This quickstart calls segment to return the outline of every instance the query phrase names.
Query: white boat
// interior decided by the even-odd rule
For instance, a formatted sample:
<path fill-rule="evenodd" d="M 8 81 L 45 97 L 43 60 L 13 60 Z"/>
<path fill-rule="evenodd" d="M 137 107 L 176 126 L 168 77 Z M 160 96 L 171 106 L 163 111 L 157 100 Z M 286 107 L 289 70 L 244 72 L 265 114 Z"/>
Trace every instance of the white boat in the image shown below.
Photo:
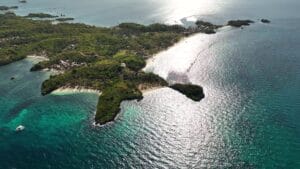
<path fill-rule="evenodd" d="M 22 131 L 26 128 L 25 127 L 21 125 L 19 125 L 16 129 L 17 132 Z"/>

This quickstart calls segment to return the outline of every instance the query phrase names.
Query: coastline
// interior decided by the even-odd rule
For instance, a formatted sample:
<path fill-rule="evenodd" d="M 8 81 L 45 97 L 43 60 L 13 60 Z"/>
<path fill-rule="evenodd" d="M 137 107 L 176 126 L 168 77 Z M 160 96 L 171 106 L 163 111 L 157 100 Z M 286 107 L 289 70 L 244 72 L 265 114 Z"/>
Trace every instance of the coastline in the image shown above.
<path fill-rule="evenodd" d="M 138 89 L 144 94 L 145 94 L 152 91 L 163 88 L 164 87 L 166 86 L 157 85 L 153 85 L 144 83 L 145 84 L 142 84 L 138 85 Z"/>
<path fill-rule="evenodd" d="M 50 93 L 53 95 L 66 95 L 78 93 L 89 93 L 96 94 L 100 96 L 101 94 L 102 93 L 98 90 L 91 89 L 85 88 L 78 86 L 77 86 L 73 88 L 71 87 L 62 87 L 53 91 L 53 92 Z"/>
<path fill-rule="evenodd" d="M 44 61 L 48 61 L 50 60 L 47 56 L 39 55 L 29 55 L 24 59 L 27 59 L 36 64 L 37 63 Z M 51 68 L 47 68 L 40 70 L 46 72 L 51 72 L 52 75 L 55 75 L 64 73 L 64 71 L 59 70 Z"/>
<path fill-rule="evenodd" d="M 48 57 L 40 55 L 28 55 L 26 58 L 30 59 L 34 61 L 47 61 L 50 59 Z"/>
<path fill-rule="evenodd" d="M 101 95 L 101 91 L 93 89 L 84 88 L 82 87 L 76 86 L 75 88 L 69 87 L 62 87 L 53 91 L 51 94 L 54 95 L 64 95 L 78 93 L 92 93 L 96 94 L 100 96 Z M 151 92 L 158 89 L 164 88 L 164 86 L 155 86 L 151 87 L 148 87 L 144 89 L 141 89 L 141 92 L 144 94 Z"/>
<path fill-rule="evenodd" d="M 146 59 L 146 65 L 142 70 L 147 73 L 151 72 L 158 75 L 162 78 L 167 81 L 168 75 L 170 70 L 168 68 L 172 67 L 173 66 L 169 66 L 160 68 L 160 73 L 157 72 L 157 70 L 154 65 L 161 61 L 165 64 L 176 65 L 176 68 L 177 72 L 183 73 L 187 70 L 189 66 L 194 60 L 197 56 L 197 54 L 194 56 L 187 57 L 183 54 L 191 54 L 189 53 L 185 53 L 187 47 L 192 50 L 191 46 L 197 41 L 201 40 L 201 47 L 205 48 L 206 42 L 205 40 L 207 36 L 212 36 L 201 32 L 199 32 L 187 37 L 184 37 L 174 44 L 166 49 L 159 52 Z M 173 56 L 176 52 L 178 57 L 174 58 Z M 161 58 L 166 58 L 166 57 L 173 60 L 167 60 Z"/>
<path fill-rule="evenodd" d="M 182 51 L 187 48 L 187 45 L 192 46 L 189 44 L 193 44 L 197 41 L 201 41 L 202 46 L 199 46 L 204 49 L 200 52 L 204 51 L 208 48 L 214 44 L 209 44 L 206 37 L 210 35 L 202 32 L 199 32 L 187 37 L 184 37 L 177 42 L 171 46 L 149 57 L 144 61 L 146 61 L 146 65 L 142 70 L 147 73 L 150 72 L 154 73 L 158 75 L 164 79 L 167 80 L 167 76 L 166 72 L 161 74 L 157 74 L 153 65 L 159 59 L 164 57 L 168 57 L 169 53 L 175 51 L 177 52 L 181 50 Z M 188 70 L 192 62 L 196 59 L 199 54 L 199 53 L 194 53 L 195 56 L 191 58 L 186 58 L 185 56 L 185 59 L 191 59 L 186 64 L 182 70 L 177 70 L 180 72 L 184 72 Z M 237 29 L 228 25 L 224 25 L 221 27 L 216 29 L 216 33 L 221 33 L 229 31 L 236 30 Z M 180 59 L 184 58 L 182 57 L 183 55 L 180 55 L 182 56 L 178 58 Z M 208 46 L 204 46 L 207 45 L 208 43 Z"/>
<path fill-rule="evenodd" d="M 6 14 L 1 17 L 7 22 L 16 21 L 26 24 L 30 22 L 35 29 L 40 29 L 41 25 L 49 27 L 49 29 L 43 30 L 41 33 L 50 39 L 36 44 L 39 39 L 34 37 L 36 32 L 29 28 L 27 33 L 33 36 L 32 40 L 26 43 L 30 46 L 29 51 L 22 48 L 17 52 L 28 54 L 27 58 L 31 58 L 33 61 L 38 63 L 31 68 L 31 71 L 44 70 L 50 70 L 58 65 L 58 69 L 66 70 L 62 72 L 57 72 L 42 84 L 42 95 L 50 94 L 59 95 L 64 95 L 76 93 L 95 93 L 99 95 L 102 90 L 101 102 L 98 102 L 95 120 L 99 123 L 105 123 L 115 120 L 113 119 L 120 110 L 120 105 L 122 101 L 127 100 L 142 99 L 144 93 L 169 85 L 167 76 L 162 76 L 153 70 L 147 71 L 147 67 L 157 60 L 155 59 L 171 49 L 177 48 L 181 44 L 186 42 L 188 38 L 191 38 L 199 34 L 214 34 L 214 32 L 223 25 L 216 25 L 203 21 L 197 21 L 195 27 L 186 28 L 179 25 L 152 24 L 146 26 L 134 23 L 122 23 L 114 27 L 105 29 L 98 27 L 91 27 L 87 25 L 69 24 L 60 25 L 60 36 L 56 35 L 55 31 L 49 32 L 49 30 L 56 30 L 58 26 L 53 26 L 47 22 L 31 20 L 13 15 Z M 105 34 L 105 37 L 100 36 L 101 42 L 99 47 L 105 52 L 100 54 L 96 49 L 91 49 L 83 53 L 82 49 L 87 48 L 96 41 L 98 46 L 98 33 Z M 178 90 L 189 97 L 193 90 Z M 138 47 L 131 45 L 124 47 L 124 44 L 140 43 Z M 90 35 L 88 41 L 89 42 L 85 42 L 86 34 Z M 23 27 L 17 27 L 21 33 L 24 29 Z M 49 55 L 49 59 L 44 56 L 47 52 Z M 70 28 L 74 29 L 74 32 L 68 32 Z M 47 63 L 38 61 L 50 60 Z M 75 43 L 72 38 L 74 38 L 79 41 Z M 36 55 L 31 53 L 40 53 L 41 56 Z M 152 56 L 149 60 L 144 56 Z M 14 28 L 19 25 L 9 25 Z M 107 37 L 112 37 L 117 38 L 113 40 Z M 110 46 L 116 46 L 116 48 L 110 48 Z M 165 65 L 173 65 L 170 62 Z M 71 36 L 66 39 L 65 35 Z M 242 21 L 231 21 L 234 22 L 244 22 Z M 185 59 L 184 63 L 190 60 Z M 11 55 L 15 54 L 11 51 Z M 183 67 L 175 67 L 178 69 Z M 9 29 L 5 27 L 4 30 Z"/>
<path fill-rule="evenodd" d="M 149 93 L 156 90 L 164 88 L 163 86 L 159 86 L 157 87 L 153 87 L 141 90 L 142 93 L 145 94 Z"/>
<path fill-rule="evenodd" d="M 142 71 L 147 72 L 153 72 L 150 66 L 154 63 L 156 59 L 158 59 L 159 56 L 165 53 L 171 49 L 174 48 L 183 43 L 183 44 L 186 43 L 187 40 L 192 38 L 192 37 L 196 36 L 200 34 L 206 34 L 204 33 L 198 32 L 200 33 L 195 33 L 194 35 L 186 37 L 184 37 L 177 42 L 165 49 L 156 53 L 151 56 L 145 59 L 146 63 L 146 64 L 144 68 L 142 68 Z"/>

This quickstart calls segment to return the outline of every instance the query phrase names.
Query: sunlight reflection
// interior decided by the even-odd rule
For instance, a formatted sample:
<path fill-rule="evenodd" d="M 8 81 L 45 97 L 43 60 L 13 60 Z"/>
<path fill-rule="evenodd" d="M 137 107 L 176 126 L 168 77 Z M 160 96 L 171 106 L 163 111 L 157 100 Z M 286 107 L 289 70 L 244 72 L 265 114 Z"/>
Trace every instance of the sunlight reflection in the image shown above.
<path fill-rule="evenodd" d="M 163 7 L 162 9 L 165 13 L 165 17 L 166 22 L 172 24 L 176 23 L 178 24 L 182 24 L 182 19 L 186 19 L 188 21 L 192 21 L 197 20 L 195 16 L 204 15 L 211 15 L 216 13 L 219 9 L 219 7 L 217 1 L 207 0 L 169 0 L 167 1 L 163 1 L 161 2 Z"/>
<path fill-rule="evenodd" d="M 179 42 L 175 47 L 169 48 L 169 49 L 158 54 L 149 60 L 145 68 L 144 67 L 144 71 L 149 72 L 153 72 L 160 75 L 162 77 L 166 79 L 171 72 L 175 70 L 177 74 L 183 74 L 187 73 L 188 70 L 195 60 L 196 61 L 198 55 L 202 52 L 208 49 L 215 41 L 213 40 L 215 36 L 203 34 L 197 34 L 193 36 L 185 39 Z"/>

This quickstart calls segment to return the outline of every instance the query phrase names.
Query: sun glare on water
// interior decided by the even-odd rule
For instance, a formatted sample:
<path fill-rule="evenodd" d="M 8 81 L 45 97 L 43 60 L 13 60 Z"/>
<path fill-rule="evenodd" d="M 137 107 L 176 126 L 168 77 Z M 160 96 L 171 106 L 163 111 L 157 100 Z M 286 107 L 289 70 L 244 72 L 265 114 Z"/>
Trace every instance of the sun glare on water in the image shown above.
<path fill-rule="evenodd" d="M 166 19 L 165 17 L 166 22 L 172 24 L 176 23 L 178 24 L 182 24 L 182 19 L 186 19 L 188 21 L 194 21 L 198 18 L 197 17 L 205 15 L 206 16 L 215 14 L 219 9 L 220 8 L 216 0 L 171 0 L 161 1 L 162 9 L 162 10 L 165 14 Z"/>

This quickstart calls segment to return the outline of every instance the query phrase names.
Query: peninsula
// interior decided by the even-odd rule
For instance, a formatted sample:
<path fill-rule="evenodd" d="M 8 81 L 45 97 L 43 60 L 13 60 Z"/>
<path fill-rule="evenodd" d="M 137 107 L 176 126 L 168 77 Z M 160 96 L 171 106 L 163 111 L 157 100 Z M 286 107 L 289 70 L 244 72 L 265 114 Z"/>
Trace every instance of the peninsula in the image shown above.
<path fill-rule="evenodd" d="M 162 78 L 152 73 L 146 73 L 141 70 L 146 64 L 147 59 L 157 53 L 173 45 L 184 37 L 200 32 L 209 34 L 213 33 L 222 26 L 200 21 L 196 23 L 195 27 L 186 28 L 179 25 L 153 24 L 146 26 L 134 23 L 123 23 L 113 27 L 98 27 L 75 23 L 64 23 L 52 24 L 52 20 L 33 20 L 27 17 L 16 16 L 13 12 L 0 15 L 0 65 L 8 64 L 24 58 L 30 55 L 35 55 L 44 56 L 49 59 L 39 62 L 31 68 L 31 71 L 37 71 L 47 69 L 53 69 L 58 70 L 63 73 L 52 75 L 49 79 L 43 82 L 41 91 L 42 95 L 46 95 L 57 89 L 64 87 L 79 87 L 101 91 L 99 98 L 95 120 L 97 124 L 104 124 L 114 119 L 120 110 L 120 105 L 123 100 L 131 100 L 135 99 L 139 100 L 143 98 L 141 90 L 146 88 L 159 87 L 169 87 L 182 93 L 194 101 L 200 101 L 204 96 L 202 87 L 189 84 L 174 84 L 171 86 Z M 30 17 L 51 17 L 51 15 L 41 14 L 31 14 Z"/>

